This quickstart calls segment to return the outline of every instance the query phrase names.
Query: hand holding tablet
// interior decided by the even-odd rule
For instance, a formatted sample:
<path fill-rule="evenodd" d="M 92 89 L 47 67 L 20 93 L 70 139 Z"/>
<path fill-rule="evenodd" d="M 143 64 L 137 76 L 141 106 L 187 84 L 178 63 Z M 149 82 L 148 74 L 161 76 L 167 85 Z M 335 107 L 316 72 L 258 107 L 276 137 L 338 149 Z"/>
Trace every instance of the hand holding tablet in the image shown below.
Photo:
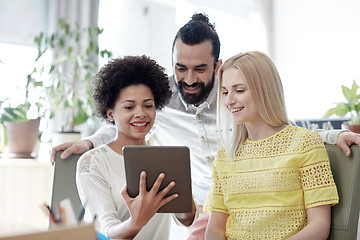
<path fill-rule="evenodd" d="M 139 185 L 140 175 L 142 171 L 146 171 L 146 188 L 148 192 L 154 184 L 160 173 L 164 173 L 165 177 L 160 186 L 159 191 L 165 188 L 170 182 L 175 181 L 175 186 L 164 196 L 167 197 L 177 192 L 179 196 L 160 208 L 159 208 L 158 212 L 165 213 L 184 213 L 192 211 L 191 171 L 190 170 L 190 157 L 189 148 L 182 146 L 125 146 L 123 150 L 126 178 L 127 190 L 130 197 L 136 197 L 139 193 Z"/>

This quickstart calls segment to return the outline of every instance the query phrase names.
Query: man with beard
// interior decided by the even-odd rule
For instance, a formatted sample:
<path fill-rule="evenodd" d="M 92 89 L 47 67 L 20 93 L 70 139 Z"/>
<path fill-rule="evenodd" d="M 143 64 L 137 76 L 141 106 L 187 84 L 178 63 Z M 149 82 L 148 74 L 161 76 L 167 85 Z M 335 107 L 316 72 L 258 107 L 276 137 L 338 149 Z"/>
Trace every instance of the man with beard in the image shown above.
<path fill-rule="evenodd" d="M 162 110 L 158 112 L 154 127 L 149 136 L 149 145 L 176 145 L 189 147 L 191 156 L 192 188 L 193 194 L 201 210 L 206 198 L 211 182 L 212 163 L 220 144 L 216 130 L 217 90 L 219 84 L 215 74 L 222 63 L 219 59 L 220 47 L 220 42 L 214 27 L 205 14 L 194 14 L 189 22 L 180 29 L 174 39 L 172 50 L 172 62 L 174 75 L 169 80 L 173 95 L 168 105 Z M 97 133 L 82 141 L 66 143 L 52 148 L 52 163 L 56 151 L 65 150 L 61 157 L 65 158 L 72 153 L 82 153 L 94 147 L 110 142 L 115 136 L 115 129 L 111 127 L 103 127 Z M 338 131 L 323 131 L 319 132 L 325 142 L 339 145 L 348 156 L 350 153 L 349 145 L 360 144 L 360 139 L 358 135 L 350 132 L 344 132 Z M 200 211 L 199 219 L 188 229 L 188 239 L 204 239 L 205 230 L 209 215 Z"/>

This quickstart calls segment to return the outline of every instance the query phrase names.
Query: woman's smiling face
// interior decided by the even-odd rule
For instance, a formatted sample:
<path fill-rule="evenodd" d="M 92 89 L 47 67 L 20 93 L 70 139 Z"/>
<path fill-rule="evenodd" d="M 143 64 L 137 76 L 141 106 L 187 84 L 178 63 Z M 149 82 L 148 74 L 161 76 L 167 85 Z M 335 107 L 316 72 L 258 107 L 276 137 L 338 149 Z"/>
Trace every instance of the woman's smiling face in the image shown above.
<path fill-rule="evenodd" d="M 149 87 L 145 85 L 141 84 L 131 85 L 120 90 L 119 96 L 115 104 L 114 109 L 109 109 L 107 114 L 110 121 L 114 121 L 118 131 L 118 137 L 128 139 L 140 139 L 145 138 L 146 135 L 153 126 L 156 115 L 155 103 L 153 95 Z"/>
<path fill-rule="evenodd" d="M 236 124 L 245 123 L 250 123 L 255 121 L 261 118 L 257 111 L 255 102 L 246 80 L 242 73 L 238 68 L 232 67 L 224 70 L 222 77 L 221 87 L 221 91 L 223 102 L 227 108 L 231 113 Z"/>

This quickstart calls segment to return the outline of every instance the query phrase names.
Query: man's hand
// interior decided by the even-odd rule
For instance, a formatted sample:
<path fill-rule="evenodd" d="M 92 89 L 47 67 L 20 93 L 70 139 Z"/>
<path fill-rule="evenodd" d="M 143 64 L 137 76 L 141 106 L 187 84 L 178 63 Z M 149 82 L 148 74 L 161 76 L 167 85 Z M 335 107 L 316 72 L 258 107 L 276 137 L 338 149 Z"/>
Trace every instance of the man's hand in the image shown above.
<path fill-rule="evenodd" d="M 350 146 L 354 144 L 360 146 L 360 134 L 355 133 L 353 132 L 346 131 L 342 132 L 338 135 L 336 143 L 343 151 L 346 156 L 350 156 L 351 153 Z"/>
<path fill-rule="evenodd" d="M 57 151 L 61 151 L 64 150 L 60 157 L 63 159 L 67 158 L 71 154 L 81 154 L 93 148 L 93 144 L 90 141 L 86 140 L 80 140 L 82 141 L 77 141 L 65 143 L 57 146 L 53 147 L 51 151 L 51 157 L 50 159 L 53 166 L 55 162 L 55 155 Z"/>

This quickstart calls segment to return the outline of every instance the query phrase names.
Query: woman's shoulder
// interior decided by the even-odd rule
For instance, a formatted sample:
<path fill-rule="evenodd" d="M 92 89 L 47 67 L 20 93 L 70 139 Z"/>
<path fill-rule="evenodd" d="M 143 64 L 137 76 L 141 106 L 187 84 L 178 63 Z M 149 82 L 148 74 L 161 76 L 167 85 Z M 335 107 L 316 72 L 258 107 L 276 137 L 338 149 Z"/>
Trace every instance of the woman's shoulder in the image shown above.
<path fill-rule="evenodd" d="M 103 165 L 107 164 L 106 158 L 107 159 L 111 153 L 111 149 L 106 145 L 102 145 L 100 146 L 92 149 L 82 154 L 79 159 L 77 164 L 77 168 L 79 172 L 90 172 L 90 169 L 96 167 L 98 168 Z"/>
<path fill-rule="evenodd" d="M 216 157 L 216 161 L 228 161 L 229 159 L 228 160 L 228 155 L 226 149 L 224 147 L 220 147 L 217 152 Z"/>
<path fill-rule="evenodd" d="M 303 136 L 307 138 L 319 138 L 321 139 L 320 135 L 316 132 L 303 127 L 295 126 L 290 126 L 290 131 L 294 132 L 297 135 Z"/>
<path fill-rule="evenodd" d="M 91 149 L 84 153 L 83 153 L 79 159 L 80 160 L 85 158 L 86 159 L 94 159 L 105 156 L 108 154 L 110 148 L 105 144 L 98 147 Z"/>
<path fill-rule="evenodd" d="M 305 149 L 311 148 L 324 145 L 323 144 L 323 141 L 321 137 L 317 132 L 301 127 L 295 126 L 291 126 L 290 130 L 292 133 L 291 135 L 293 139 L 293 141 L 296 141 L 301 144 L 302 148 Z"/>

